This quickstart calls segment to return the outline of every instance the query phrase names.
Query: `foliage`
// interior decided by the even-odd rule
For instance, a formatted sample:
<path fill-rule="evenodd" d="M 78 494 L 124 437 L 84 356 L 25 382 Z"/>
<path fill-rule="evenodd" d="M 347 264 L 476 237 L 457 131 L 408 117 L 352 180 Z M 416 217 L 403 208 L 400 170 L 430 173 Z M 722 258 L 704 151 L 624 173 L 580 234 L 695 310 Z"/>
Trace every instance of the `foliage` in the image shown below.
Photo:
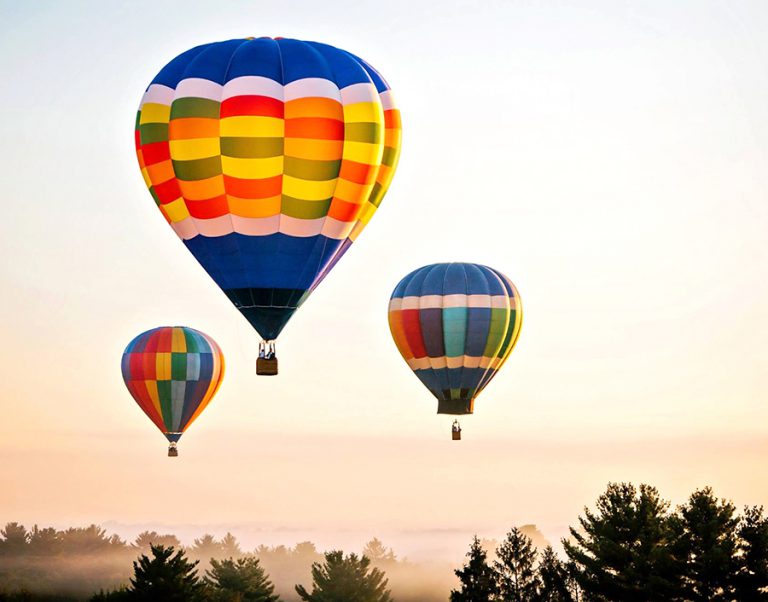
<path fill-rule="evenodd" d="M 768 517 L 764 516 L 762 507 L 747 507 L 740 521 L 737 532 L 739 539 L 739 556 L 740 564 L 735 579 L 736 598 L 742 602 L 768 601 Z"/>
<path fill-rule="evenodd" d="M 487 553 L 483 548 L 479 539 L 475 536 L 467 554 L 469 561 L 460 569 L 454 571 L 461 583 L 461 589 L 451 591 L 450 602 L 489 602 L 495 599 L 498 590 L 495 570 L 487 563 Z"/>
<path fill-rule="evenodd" d="M 571 592 L 573 587 L 567 566 L 559 559 L 551 546 L 547 546 L 543 551 L 537 568 L 539 584 L 539 590 L 533 599 L 539 602 L 571 602 L 575 599 Z"/>
<path fill-rule="evenodd" d="M 574 577 L 589 600 L 601 601 L 644 602 L 676 599 L 681 593 L 683 567 L 674 553 L 675 538 L 670 519 L 668 502 L 661 499 L 656 488 L 642 484 L 639 488 L 627 483 L 610 483 L 606 491 L 598 498 L 595 511 L 584 508 L 584 516 L 578 518 L 580 529 L 571 527 L 570 531 L 573 541 L 563 540 L 564 548 L 574 567 Z"/>
<path fill-rule="evenodd" d="M 295 589 L 301 599 L 306 602 L 393 602 L 387 587 L 388 582 L 383 572 L 376 568 L 372 568 L 370 559 L 364 556 L 360 558 L 355 554 L 350 554 L 345 557 L 342 551 L 333 551 L 325 553 L 325 559 L 323 563 L 314 563 L 312 567 L 313 588 L 311 594 L 301 585 L 297 585 Z"/>
<path fill-rule="evenodd" d="M 536 571 L 536 550 L 533 546 L 531 539 L 521 532 L 518 528 L 514 527 L 507 534 L 504 540 L 496 551 L 497 560 L 493 564 L 496 575 L 496 579 L 499 598 L 507 602 L 529 602 L 535 598 L 539 590 L 539 577 Z"/>
<path fill-rule="evenodd" d="M 280 600 L 279 596 L 274 595 L 274 587 L 257 559 L 253 557 L 244 557 L 237 559 L 231 558 L 218 561 L 211 558 L 211 569 L 207 572 L 206 579 L 215 592 L 215 599 L 222 602 L 276 602 Z"/>
<path fill-rule="evenodd" d="M 135 574 L 131 579 L 130 595 L 128 599 L 150 602 L 194 602 L 203 599 L 204 586 L 197 575 L 196 562 L 189 562 L 182 550 L 174 551 L 173 547 L 156 546 L 152 545 L 151 550 L 152 558 L 142 554 L 133 564 Z"/>

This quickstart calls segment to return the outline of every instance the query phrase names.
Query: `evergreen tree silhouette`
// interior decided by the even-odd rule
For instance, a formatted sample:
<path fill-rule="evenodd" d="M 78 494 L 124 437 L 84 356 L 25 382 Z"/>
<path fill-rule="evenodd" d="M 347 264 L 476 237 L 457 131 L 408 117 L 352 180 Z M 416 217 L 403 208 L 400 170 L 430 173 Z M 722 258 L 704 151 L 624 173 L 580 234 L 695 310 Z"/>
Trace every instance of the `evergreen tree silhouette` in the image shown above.
<path fill-rule="evenodd" d="M 355 554 L 349 554 L 346 558 L 342 551 L 333 551 L 325 553 L 325 559 L 323 563 L 313 563 L 312 568 L 313 587 L 311 594 L 301 585 L 296 585 L 295 590 L 303 602 L 393 602 L 387 587 L 388 582 L 381 570 L 370 567 L 370 559 L 364 556 L 360 558 Z"/>
<path fill-rule="evenodd" d="M 151 558 L 146 555 L 140 556 L 138 560 L 133 562 L 134 574 L 130 581 L 130 599 L 143 602 L 203 602 L 204 587 L 197 575 L 196 566 L 198 562 L 189 562 L 182 550 L 174 551 L 173 547 L 151 545 Z"/>
<path fill-rule="evenodd" d="M 450 602 L 490 602 L 494 600 L 498 591 L 495 570 L 487 563 L 487 552 L 482 548 L 479 538 L 475 536 L 467 554 L 469 561 L 460 569 L 454 571 L 461 583 L 461 589 L 451 591 Z"/>

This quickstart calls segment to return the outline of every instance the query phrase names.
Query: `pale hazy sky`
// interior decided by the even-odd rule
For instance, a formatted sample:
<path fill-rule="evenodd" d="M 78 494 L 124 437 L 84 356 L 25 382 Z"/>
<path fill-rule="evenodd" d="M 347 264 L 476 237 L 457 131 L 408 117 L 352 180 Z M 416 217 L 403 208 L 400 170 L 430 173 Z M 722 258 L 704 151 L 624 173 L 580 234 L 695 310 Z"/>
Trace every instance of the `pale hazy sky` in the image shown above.
<path fill-rule="evenodd" d="M 513 524 L 534 523 L 555 540 L 610 480 L 649 481 L 675 502 L 706 483 L 737 503 L 768 504 L 765 463 L 768 452 L 768 202 L 768 3 L 761 1 L 405 2 L 2 2 L 0 8 L 2 219 L 0 223 L 0 520 L 59 524 L 114 521 L 124 525 L 245 526 L 283 534 L 287 545 L 307 534 L 327 546 L 376 533 L 415 553 L 437 546 L 429 533 L 455 533 L 464 546 L 470 533 L 498 537 Z M 133 117 L 145 86 L 166 62 L 194 44 L 260 34 L 326 41 L 364 57 L 388 78 L 402 111 L 404 136 L 401 164 L 381 209 L 351 251 L 293 319 L 279 340 L 280 377 L 258 379 L 253 372 L 258 336 L 197 264 L 157 212 L 140 176 L 133 150 Z M 385 311 L 391 290 L 404 274 L 425 263 L 454 260 L 487 263 L 509 275 L 521 292 L 526 314 L 520 341 L 509 362 L 479 399 L 459 445 L 449 440 L 449 418 L 435 416 L 436 402 L 409 371 L 390 339 Z M 229 368 L 217 398 L 181 441 L 179 459 L 166 459 L 164 439 L 134 403 L 120 379 L 120 354 L 134 334 L 161 324 L 184 324 L 203 330 L 220 342 Z"/>

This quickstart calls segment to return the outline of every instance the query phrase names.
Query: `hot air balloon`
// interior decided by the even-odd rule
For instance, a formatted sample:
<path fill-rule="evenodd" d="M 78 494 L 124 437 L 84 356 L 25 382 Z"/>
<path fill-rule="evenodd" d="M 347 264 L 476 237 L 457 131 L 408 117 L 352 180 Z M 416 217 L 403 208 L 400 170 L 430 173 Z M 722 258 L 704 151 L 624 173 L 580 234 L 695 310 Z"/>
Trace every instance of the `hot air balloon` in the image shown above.
<path fill-rule="evenodd" d="M 438 414 L 461 415 L 473 413 L 475 399 L 488 384 L 509 356 L 518 339 L 522 321 L 522 306 L 518 292 L 511 280 L 498 271 L 483 265 L 467 263 L 439 263 L 417 269 L 401 280 L 391 296 L 388 315 L 391 332 L 400 353 L 420 380 L 438 400 Z M 461 425 L 454 419 L 451 436 L 455 440 L 461 439 Z"/>
<path fill-rule="evenodd" d="M 348 52 L 320 43 L 278 38 L 245 38 L 200 45 L 177 56 L 158 73 L 146 90 L 137 115 L 135 135 L 137 156 L 146 185 L 164 217 L 195 258 L 262 337 L 257 373 L 277 374 L 274 341 L 292 316 L 353 243 L 378 208 L 390 184 L 398 160 L 401 136 L 400 116 L 387 83 L 372 66 Z"/>
<path fill-rule="evenodd" d="M 164 326 L 149 330 L 139 335 L 128 344 L 122 356 L 122 374 L 127 388 L 139 406 L 169 440 L 168 456 L 178 456 L 177 443 L 184 432 L 206 407 L 220 386 L 224 373 L 224 359 L 220 348 L 211 337 L 194 329 L 182 326 Z"/>

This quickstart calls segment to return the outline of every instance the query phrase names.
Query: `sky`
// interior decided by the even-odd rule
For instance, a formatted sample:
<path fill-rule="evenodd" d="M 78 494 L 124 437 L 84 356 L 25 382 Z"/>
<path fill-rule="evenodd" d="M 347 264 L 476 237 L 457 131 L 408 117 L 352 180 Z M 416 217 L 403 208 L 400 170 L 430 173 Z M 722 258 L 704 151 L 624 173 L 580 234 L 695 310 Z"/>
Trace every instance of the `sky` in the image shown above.
<path fill-rule="evenodd" d="M 768 451 L 768 202 L 768 5 L 760 0 L 602 1 L 258 2 L 0 2 L 1 115 L 0 164 L 3 192 L 0 242 L 0 520 L 59 525 L 102 523 L 128 536 L 145 527 L 174 529 L 183 535 L 231 529 L 250 545 L 314 540 L 322 547 L 359 547 L 374 534 L 410 556 L 462 555 L 472 533 L 498 538 L 512 526 L 533 522 L 554 542 L 611 481 L 651 482 L 675 505 L 705 484 L 738 504 L 768 504 L 765 458 Z M 259 337 L 197 264 L 162 218 L 143 184 L 133 149 L 133 123 L 142 92 L 164 63 L 195 44 L 261 34 L 324 41 L 366 58 L 387 78 L 403 115 L 401 164 L 381 208 L 348 254 L 293 318 L 279 339 L 280 376 L 257 379 L 254 368 Z M 386 315 L 389 295 L 401 277 L 422 264 L 465 260 L 494 266 L 516 282 L 526 315 L 516 351 L 464 421 L 463 442 L 449 441 L 450 418 L 435 415 L 436 402 L 407 368 L 390 337 Z M 180 442 L 180 458 L 167 459 L 165 440 L 134 403 L 121 381 L 120 356 L 136 333 L 164 324 L 186 324 L 214 336 L 224 351 L 228 369 L 218 396 Z"/>

